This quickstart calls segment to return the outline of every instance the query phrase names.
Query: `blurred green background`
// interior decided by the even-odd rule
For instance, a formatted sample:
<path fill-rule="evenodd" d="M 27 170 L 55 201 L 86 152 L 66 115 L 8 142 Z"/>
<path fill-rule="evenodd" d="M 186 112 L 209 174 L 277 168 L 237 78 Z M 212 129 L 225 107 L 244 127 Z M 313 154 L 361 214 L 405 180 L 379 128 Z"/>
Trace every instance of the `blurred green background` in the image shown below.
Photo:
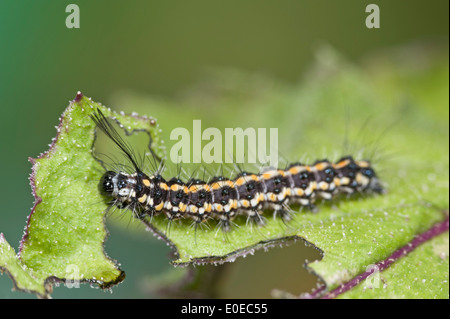
<path fill-rule="evenodd" d="M 210 68 L 238 69 L 245 72 L 262 74 L 281 83 L 296 83 L 312 62 L 315 50 L 323 44 L 329 45 L 348 59 L 357 63 L 366 57 L 388 49 L 418 43 L 433 44 L 448 47 L 449 5 L 447 0 L 417 1 L 306 0 L 298 1 L 184 1 L 180 0 L 158 1 L 37 1 L 17 1 L 1 0 L 0 5 L 0 86 L 2 165 L 0 231 L 17 251 L 33 200 L 28 181 L 31 165 L 26 158 L 36 156 L 48 149 L 61 113 L 78 91 L 117 110 L 126 109 L 114 97 L 123 91 L 175 100 L 204 77 Z M 131 223 L 127 230 L 111 225 L 106 250 L 109 256 L 120 261 L 127 274 L 126 280 L 109 294 L 85 285 L 80 289 L 55 288 L 54 297 L 137 298 L 151 296 L 142 283 L 145 276 L 158 276 L 169 269 L 168 247 L 149 233 L 144 233 L 141 226 Z M 270 266 L 258 254 L 237 262 L 234 268 L 227 272 L 229 286 L 247 276 L 259 276 L 249 269 L 249 261 Z M 293 244 L 283 255 L 300 269 L 305 259 L 319 258 L 316 251 L 301 244 Z M 381 29 L 366 29 L 366 5 L 373 2 L 379 5 L 381 13 Z M 66 5 L 76 3 L 80 6 L 81 29 L 66 29 Z M 238 293 L 230 287 L 227 296 L 250 297 L 268 296 L 275 283 L 267 283 L 267 287 L 248 292 L 243 288 Z M 0 276 L 0 298 L 34 297 L 18 292 L 11 292 L 12 283 L 7 276 Z M 315 286 L 315 277 L 304 273 L 305 289 Z M 282 258 L 279 248 L 270 252 L 272 261 Z M 277 288 L 283 288 L 283 283 L 276 279 Z"/>

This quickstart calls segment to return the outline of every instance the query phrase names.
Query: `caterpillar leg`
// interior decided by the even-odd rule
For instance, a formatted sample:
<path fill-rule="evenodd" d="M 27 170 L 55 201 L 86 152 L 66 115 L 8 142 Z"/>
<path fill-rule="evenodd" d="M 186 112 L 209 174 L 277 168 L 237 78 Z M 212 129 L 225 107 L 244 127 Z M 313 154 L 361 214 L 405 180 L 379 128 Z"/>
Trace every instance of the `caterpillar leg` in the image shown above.
<path fill-rule="evenodd" d="M 196 247 L 197 245 L 197 230 L 198 228 L 202 229 L 207 228 L 205 229 L 209 229 L 209 225 L 207 224 L 206 220 L 203 220 L 199 218 L 196 219 L 195 218 L 191 225 L 192 228 L 194 228 L 194 240 Z"/>
<path fill-rule="evenodd" d="M 282 221 L 285 223 L 287 223 L 291 221 L 292 220 L 292 216 L 290 212 L 286 209 L 283 207 L 284 208 L 280 208 L 276 210 L 275 209 L 273 215 L 276 220 L 277 217 L 281 217 Z"/>
<path fill-rule="evenodd" d="M 253 223 L 261 227 L 265 225 L 266 223 L 265 218 L 260 214 L 258 210 L 253 210 L 249 211 L 247 219 L 247 225 L 249 222 L 253 224 Z"/>
<path fill-rule="evenodd" d="M 227 219 L 223 218 L 225 219 L 220 219 L 219 224 L 221 230 L 225 233 L 229 232 L 231 229 L 231 221 L 228 219 Z"/>

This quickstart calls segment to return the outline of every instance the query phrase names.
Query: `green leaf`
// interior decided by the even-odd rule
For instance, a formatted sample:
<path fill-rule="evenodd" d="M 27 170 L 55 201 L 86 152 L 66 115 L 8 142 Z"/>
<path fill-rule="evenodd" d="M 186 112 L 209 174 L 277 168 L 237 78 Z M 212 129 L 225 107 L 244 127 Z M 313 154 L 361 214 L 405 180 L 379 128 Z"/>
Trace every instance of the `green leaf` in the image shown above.
<path fill-rule="evenodd" d="M 3 238 L 2 243 L 2 250 L 9 253 L 2 256 L 2 266 L 12 277 L 18 289 L 35 292 L 40 296 L 47 297 L 51 292 L 51 286 L 47 282 L 71 280 L 70 284 L 81 282 L 97 283 L 101 288 L 107 288 L 122 281 L 125 277 L 116 262 L 107 256 L 104 250 L 104 243 L 107 233 L 104 223 L 106 204 L 98 191 L 97 186 L 104 169 L 92 155 L 95 125 L 89 116 L 97 107 L 109 116 L 113 116 L 131 132 L 135 129 L 147 129 L 152 138 L 157 154 L 163 150 L 158 145 L 157 126 L 149 118 L 116 114 L 80 94 L 70 104 L 61 117 L 56 136 L 48 151 L 35 159 L 29 159 L 33 164 L 30 180 L 35 198 L 35 204 L 29 217 L 26 229 L 17 259 Z"/>
<path fill-rule="evenodd" d="M 375 272 L 373 275 L 351 290 L 338 296 L 340 298 L 387 298 L 396 299 L 400 298 L 409 299 L 428 299 L 445 298 L 448 296 L 449 274 L 448 275 L 449 242 L 448 233 L 444 233 L 424 243 L 382 272 Z"/>
<path fill-rule="evenodd" d="M 134 110 L 152 110 L 162 127 L 173 128 L 180 127 L 191 128 L 193 119 L 202 119 L 202 127 L 278 127 L 281 153 L 287 155 L 290 161 L 312 162 L 316 159 L 326 157 L 333 161 L 349 153 L 358 158 L 369 158 L 389 190 L 386 195 L 351 199 L 342 198 L 333 205 L 322 205 L 317 215 L 305 210 L 296 214 L 293 221 L 286 225 L 268 214 L 266 227 L 247 226 L 245 218 L 237 218 L 237 226 L 226 236 L 211 223 L 209 228 L 192 228 L 189 221 L 172 222 L 169 226 L 165 218 L 156 217 L 147 222 L 159 235 L 166 237 L 177 252 L 176 265 L 211 263 L 221 263 L 291 240 L 303 238 L 322 252 L 323 258 L 307 265 L 325 284 L 324 294 L 366 271 L 368 267 L 385 258 L 446 217 L 444 211 L 448 209 L 448 62 L 445 55 L 431 55 L 425 57 L 427 68 L 418 68 L 415 59 L 399 61 L 395 54 L 372 59 L 364 69 L 348 63 L 332 50 L 325 49 L 317 53 L 318 61 L 298 87 L 283 86 L 264 77 L 252 76 L 234 71 L 222 71 L 183 100 L 176 103 L 127 95 L 117 96 L 122 105 L 132 105 Z M 431 281 L 427 296 L 448 297 L 447 281 Z M 443 261 L 448 265 L 448 257 Z M 443 276 L 448 277 L 448 270 Z"/>
<path fill-rule="evenodd" d="M 448 209 L 449 144 L 448 131 L 448 58 L 439 56 L 429 56 L 426 68 L 417 68 L 415 61 L 377 60 L 363 69 L 347 63 L 332 50 L 325 49 L 317 53 L 318 62 L 298 86 L 285 86 L 263 77 L 246 75 L 235 71 L 225 72 L 181 101 L 164 101 L 128 96 L 118 104 L 134 106 L 132 110 L 151 111 L 165 131 L 161 135 L 166 141 L 173 127 L 191 127 L 193 119 L 202 119 L 202 128 L 249 127 L 258 128 L 277 127 L 281 152 L 292 161 L 310 162 L 323 157 L 333 160 L 349 153 L 355 157 L 370 159 L 389 192 L 381 196 L 342 198 L 330 204 L 324 203 L 317 214 L 304 210 L 297 213 L 288 225 L 268 214 L 266 227 L 247 225 L 244 217 L 236 219 L 236 225 L 230 233 L 223 234 L 212 221 L 208 227 L 193 228 L 190 219 L 169 223 L 163 215 L 143 220 L 150 229 L 169 243 L 176 252 L 175 265 L 229 262 L 255 251 L 301 238 L 322 251 L 323 258 L 307 265 L 326 284 L 321 293 L 330 292 L 365 271 L 369 266 L 381 261 L 425 231 L 446 218 L 444 211 Z M 37 203 L 30 216 L 25 236 L 14 269 L 23 264 L 41 286 L 50 278 L 67 278 L 68 268 L 71 276 L 76 268 L 78 276 L 70 278 L 96 282 L 104 286 L 110 286 L 124 278 L 114 261 L 105 256 L 103 245 L 106 234 L 103 211 L 107 208 L 96 187 L 104 170 L 91 155 L 95 128 L 89 117 L 91 106 L 98 106 L 106 116 L 112 116 L 112 112 L 81 96 L 63 113 L 57 138 L 50 151 L 39 158 L 33 168 Z M 153 152 L 164 158 L 159 131 L 148 119 L 113 114 L 127 130 L 147 130 L 151 138 Z M 448 298 L 448 259 L 445 250 L 439 268 L 444 274 L 421 283 L 427 285 L 426 296 Z M 423 247 L 407 258 L 428 259 L 430 248 Z M 388 278 L 389 286 L 394 286 L 402 275 L 411 275 L 410 269 Z M 178 173 L 176 165 L 167 161 L 166 179 Z M 363 296 L 358 285 L 352 298 Z M 390 273 L 399 265 L 401 261 L 388 268 Z M 419 282 L 412 281 L 416 292 Z M 433 240 L 443 244 L 441 236 Z M 27 280 L 19 284 L 24 287 Z"/>
<path fill-rule="evenodd" d="M 47 296 L 47 289 L 41 281 L 34 277 L 31 270 L 26 268 L 17 257 L 15 251 L 9 244 L 4 237 L 2 233 L 0 233 L 0 270 L 7 272 L 15 284 L 16 289 L 25 291 L 30 293 L 34 293 L 41 297 Z"/>

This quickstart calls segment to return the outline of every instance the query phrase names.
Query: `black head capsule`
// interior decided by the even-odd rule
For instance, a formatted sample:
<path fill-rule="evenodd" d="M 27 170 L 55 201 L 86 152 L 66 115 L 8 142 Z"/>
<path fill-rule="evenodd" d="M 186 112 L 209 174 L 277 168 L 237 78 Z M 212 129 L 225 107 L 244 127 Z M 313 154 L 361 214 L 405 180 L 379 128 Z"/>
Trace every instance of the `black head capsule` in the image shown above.
<path fill-rule="evenodd" d="M 113 196 L 114 188 L 114 182 L 113 180 L 117 174 L 116 172 L 111 171 L 107 171 L 102 177 L 98 186 L 101 193 L 101 194 L 109 196 Z"/>
<path fill-rule="evenodd" d="M 136 179 L 131 176 L 127 174 L 122 172 L 118 173 L 111 171 L 107 171 L 102 177 L 99 184 L 99 188 L 101 193 L 106 196 L 111 197 L 117 204 L 121 203 L 124 204 L 131 203 L 134 199 L 136 195 L 135 186 L 136 188 Z"/>

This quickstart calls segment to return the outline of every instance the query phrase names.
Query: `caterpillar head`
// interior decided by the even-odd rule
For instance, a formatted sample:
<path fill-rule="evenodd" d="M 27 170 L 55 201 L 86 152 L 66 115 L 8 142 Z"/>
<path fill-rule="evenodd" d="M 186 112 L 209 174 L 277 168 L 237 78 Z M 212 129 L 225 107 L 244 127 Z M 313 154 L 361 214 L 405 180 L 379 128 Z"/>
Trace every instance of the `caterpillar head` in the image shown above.
<path fill-rule="evenodd" d="M 102 177 L 98 186 L 100 191 L 103 195 L 107 195 L 112 196 L 112 194 L 114 191 L 114 182 L 113 180 L 116 174 L 115 172 L 111 171 L 107 171 Z"/>
<path fill-rule="evenodd" d="M 128 174 L 120 172 L 118 173 L 111 171 L 107 171 L 102 177 L 99 184 L 99 188 L 102 194 L 109 197 L 112 197 L 120 202 L 124 202 L 128 200 L 132 195 L 135 182 L 135 179 L 131 178 Z"/>

